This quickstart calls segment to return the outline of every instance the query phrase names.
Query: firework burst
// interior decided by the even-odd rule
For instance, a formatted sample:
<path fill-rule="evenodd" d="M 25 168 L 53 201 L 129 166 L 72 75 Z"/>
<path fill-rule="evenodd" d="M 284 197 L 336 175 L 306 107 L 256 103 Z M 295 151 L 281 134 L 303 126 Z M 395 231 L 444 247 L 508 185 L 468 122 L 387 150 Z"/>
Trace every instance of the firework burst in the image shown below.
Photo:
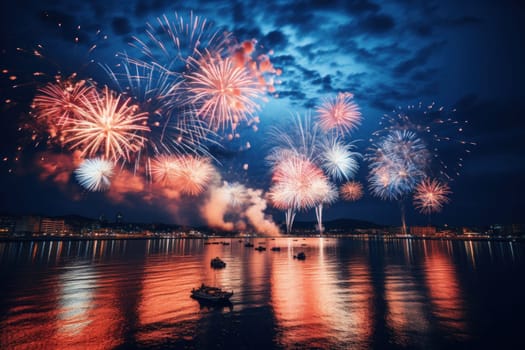
<path fill-rule="evenodd" d="M 209 158 L 187 155 L 182 156 L 160 156 L 152 161 L 151 171 L 154 181 L 166 186 L 174 189 L 185 195 L 194 196 L 201 194 L 207 187 L 216 172 Z"/>
<path fill-rule="evenodd" d="M 411 192 L 419 181 L 424 177 L 426 169 L 428 165 L 429 153 L 421 140 L 412 132 L 404 130 L 393 130 L 377 145 L 372 149 L 372 153 L 368 157 L 370 164 L 370 168 L 369 183 L 372 194 L 383 199 L 399 199 L 403 196 Z"/>
<path fill-rule="evenodd" d="M 109 189 L 114 171 L 114 166 L 112 162 L 101 158 L 95 158 L 91 159 L 85 159 L 74 172 L 77 180 L 81 186 L 90 191 L 103 191 Z"/>
<path fill-rule="evenodd" d="M 292 227 L 295 214 L 297 210 L 305 210 L 319 205 L 323 200 L 330 201 L 331 196 L 330 185 L 328 179 L 320 168 L 304 157 L 290 154 L 290 156 L 282 160 L 274 166 L 272 179 L 273 183 L 268 193 L 268 197 L 275 208 L 286 211 L 286 221 L 287 231 L 290 232 Z"/>
<path fill-rule="evenodd" d="M 143 154 L 147 157 L 168 154 L 184 155 L 189 154 L 210 156 L 207 145 L 215 143 L 215 135 L 204 122 L 196 117 L 193 109 L 183 102 L 183 91 L 181 87 L 182 80 L 179 76 L 156 66 L 145 66 L 134 63 L 127 55 L 123 55 L 123 61 L 120 67 L 122 73 L 118 73 L 106 66 L 104 68 L 121 94 L 131 97 L 133 103 L 139 106 L 140 110 L 148 114 L 147 123 L 150 130 Z"/>
<path fill-rule="evenodd" d="M 230 127 L 234 131 L 238 124 L 251 118 L 259 108 L 258 100 L 263 96 L 264 91 L 246 68 L 235 65 L 231 58 L 224 58 L 208 56 L 198 61 L 192 60 L 193 64 L 199 68 L 186 76 L 186 83 L 189 97 L 189 103 L 195 107 L 198 116 L 207 122 L 211 129 L 216 130 Z"/>
<path fill-rule="evenodd" d="M 328 181 L 322 170 L 310 161 L 301 157 L 295 156 L 283 160 L 275 167 L 272 179 L 275 183 L 270 192 L 270 198 L 274 199 L 277 208 L 283 208 L 291 207 L 300 210 L 311 208 L 318 204 L 324 194 L 323 187 Z"/>
<path fill-rule="evenodd" d="M 201 194 L 206 188 L 216 172 L 209 158 L 192 156 L 183 156 L 178 158 L 177 167 L 174 178 L 176 184 L 176 188 L 180 189 L 181 193 L 191 196 L 195 196 Z"/>
<path fill-rule="evenodd" d="M 320 128 L 325 132 L 333 130 L 340 134 L 350 133 L 361 124 L 361 114 L 357 105 L 353 100 L 353 94 L 347 92 L 343 93 L 340 93 L 334 98 L 325 99 L 324 103 L 319 107 L 317 109 L 317 114 Z"/>
<path fill-rule="evenodd" d="M 191 11 L 188 19 L 176 13 L 172 17 L 165 14 L 157 18 L 153 24 L 147 23 L 146 26 L 145 38 L 134 37 L 133 46 L 139 49 L 142 54 L 148 57 L 147 64 L 163 67 L 168 70 L 174 72 L 183 72 L 188 66 L 190 59 L 197 59 L 201 58 L 203 52 L 206 51 L 223 56 L 227 50 L 227 46 L 232 39 L 230 33 L 224 30 L 215 30 L 210 22 L 206 18 L 195 16 Z"/>
<path fill-rule="evenodd" d="M 176 157 L 172 156 L 164 155 L 160 155 L 152 160 L 150 170 L 153 181 L 162 185 L 167 186 L 171 185 L 172 181 L 171 179 L 177 167 Z"/>
<path fill-rule="evenodd" d="M 143 147 L 146 137 L 142 135 L 150 131 L 149 127 L 145 123 L 147 119 L 147 113 L 138 112 L 138 107 L 130 103 L 130 99 L 121 100 L 121 95 L 116 95 L 105 86 L 99 97 L 93 101 L 83 97 L 81 107 L 76 109 L 76 115 L 64 130 L 65 138 L 64 142 L 71 149 L 80 149 L 82 156 L 92 157 L 101 153 L 105 159 L 118 160 L 129 160 L 132 154 L 139 151 Z"/>
<path fill-rule="evenodd" d="M 356 146 L 344 143 L 342 139 L 338 137 L 330 137 L 321 144 L 320 162 L 322 167 L 328 175 L 330 177 L 335 180 L 349 179 L 349 178 L 353 177 L 359 168 L 357 159 L 362 154 L 350 151 Z"/>
<path fill-rule="evenodd" d="M 86 101 L 93 103 L 97 97 L 95 90 L 92 85 L 86 84 L 86 80 L 75 81 L 73 76 L 64 80 L 58 75 L 55 82 L 46 84 L 44 87 L 38 89 L 34 98 L 31 106 L 36 117 L 39 122 L 45 125 L 51 139 L 58 139 L 62 144 L 63 140 L 62 129 L 68 125 L 83 102 Z"/>
<path fill-rule="evenodd" d="M 343 199 L 349 201 L 356 201 L 363 197 L 363 187 L 360 182 L 350 181 L 343 184 L 340 188 L 340 194 Z"/>
<path fill-rule="evenodd" d="M 444 204 L 450 202 L 448 197 L 451 193 L 449 186 L 434 179 L 430 180 L 428 178 L 419 183 L 415 190 L 414 199 L 414 205 L 422 214 L 429 214 L 441 211 Z"/>
<path fill-rule="evenodd" d="M 428 172 L 433 176 L 441 178 L 447 181 L 452 181 L 455 177 L 459 176 L 463 165 L 463 160 L 465 155 L 470 153 L 476 143 L 467 140 L 464 135 L 465 130 L 469 124 L 468 120 L 457 120 L 455 117 L 456 110 L 438 106 L 434 102 L 429 105 L 425 105 L 420 102 L 418 105 L 410 105 L 405 108 L 398 107 L 390 113 L 383 116 L 379 125 L 383 127 L 372 135 L 376 137 L 381 137 L 396 130 L 405 130 L 413 133 L 424 142 L 430 155 L 428 166 Z"/>
<path fill-rule="evenodd" d="M 303 116 L 295 112 L 291 116 L 291 122 L 283 127 L 273 127 L 270 131 L 270 139 L 276 143 L 270 154 L 267 158 L 267 160 L 271 166 L 279 163 L 281 159 L 285 159 L 289 156 L 301 156 L 314 162 L 318 156 L 321 138 L 318 124 L 313 121 L 309 112 Z"/>

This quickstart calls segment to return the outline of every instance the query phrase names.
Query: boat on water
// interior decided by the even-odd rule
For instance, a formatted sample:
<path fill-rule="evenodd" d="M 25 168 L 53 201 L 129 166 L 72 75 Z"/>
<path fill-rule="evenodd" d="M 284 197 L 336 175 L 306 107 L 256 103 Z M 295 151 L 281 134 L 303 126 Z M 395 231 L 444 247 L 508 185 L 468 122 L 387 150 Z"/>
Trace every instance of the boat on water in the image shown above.
<path fill-rule="evenodd" d="M 280 251 L 281 249 L 282 248 L 275 246 L 277 247 L 272 247 L 271 250 L 274 251 Z"/>
<path fill-rule="evenodd" d="M 256 248 L 254 249 L 260 252 L 263 251 L 266 251 L 266 248 L 261 246 L 257 246 L 259 247 Z"/>
<path fill-rule="evenodd" d="M 217 303 L 222 302 L 228 302 L 231 296 L 234 294 L 232 290 L 231 292 L 224 291 L 220 288 L 211 286 L 208 286 L 203 283 L 198 289 L 193 288 L 191 292 L 191 297 L 200 301 Z"/>
<path fill-rule="evenodd" d="M 220 257 L 216 257 L 212 259 L 210 264 L 212 268 L 222 268 L 226 267 L 226 263 L 219 258 Z"/>
<path fill-rule="evenodd" d="M 255 246 L 251 243 L 247 243 L 243 246 L 248 247 L 253 247 Z"/>
<path fill-rule="evenodd" d="M 294 259 L 295 258 L 299 260 L 305 260 L 306 258 L 306 256 L 304 252 L 301 252 L 296 255 L 294 255 Z"/>

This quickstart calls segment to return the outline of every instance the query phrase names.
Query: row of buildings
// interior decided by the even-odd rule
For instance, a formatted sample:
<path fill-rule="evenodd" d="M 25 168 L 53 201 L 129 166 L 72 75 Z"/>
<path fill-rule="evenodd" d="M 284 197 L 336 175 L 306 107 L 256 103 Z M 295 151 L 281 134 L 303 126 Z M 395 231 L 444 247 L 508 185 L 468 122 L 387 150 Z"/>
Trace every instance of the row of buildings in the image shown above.
<path fill-rule="evenodd" d="M 129 233 L 140 233 L 156 231 L 163 232 L 170 232 L 176 227 L 173 225 L 151 224 L 142 224 L 124 223 L 122 215 L 118 213 L 114 222 L 110 222 L 102 216 L 97 220 L 78 216 L 54 217 L 50 217 L 35 215 L 0 215 L 0 237 L 20 237 L 40 235 L 43 236 L 84 236 Z"/>
<path fill-rule="evenodd" d="M 0 215 L 0 237 L 20 237 L 40 235 L 47 236 L 90 236 L 120 234 L 168 234 L 189 232 L 191 228 L 184 229 L 177 225 L 133 223 L 124 223 L 122 214 L 117 213 L 114 223 L 110 222 L 103 216 L 96 220 L 78 216 L 56 217 L 49 217 L 33 215 Z M 501 225 L 497 224 L 484 227 L 457 227 L 415 226 L 409 227 L 407 232 L 410 236 L 419 237 L 443 237 L 466 236 L 504 237 L 509 236 L 525 236 L 525 225 L 521 224 Z M 380 226 L 361 228 L 346 223 L 327 228 L 324 233 L 329 234 L 344 235 L 353 234 L 380 235 L 400 235 L 401 227 L 387 226 Z M 315 235 L 319 233 L 313 223 L 294 228 L 294 234 L 305 235 Z M 201 228 L 208 234 L 217 234 L 216 232 Z M 221 234 L 233 234 L 224 232 Z"/>

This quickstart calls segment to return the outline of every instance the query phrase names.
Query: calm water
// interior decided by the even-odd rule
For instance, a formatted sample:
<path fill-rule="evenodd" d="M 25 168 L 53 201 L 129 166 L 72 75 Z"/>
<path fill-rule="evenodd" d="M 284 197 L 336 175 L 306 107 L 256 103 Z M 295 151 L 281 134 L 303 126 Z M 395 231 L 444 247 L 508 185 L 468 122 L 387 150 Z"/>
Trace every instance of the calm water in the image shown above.
<path fill-rule="evenodd" d="M 256 245 L 263 244 L 269 249 L 261 253 L 245 246 L 236 239 L 228 239 L 229 245 L 204 244 L 204 240 L 145 240 L 25 242 L 0 243 L 0 349 L 6 349 L 107 349 L 148 348 L 229 349 L 315 348 L 332 349 L 378 349 L 511 348 L 525 348 L 524 331 L 525 302 L 524 245 L 510 242 L 484 242 L 388 240 L 266 238 L 251 240 Z M 234 292 L 231 305 L 211 308 L 200 304 L 189 297 L 191 289 L 202 282 L 216 284 Z M 212 270 L 208 262 L 218 255 L 228 264 L 224 270 Z M 308 258 L 301 262 L 292 257 L 303 250 Z M 272 246 L 281 246 L 281 252 L 270 251 Z"/>

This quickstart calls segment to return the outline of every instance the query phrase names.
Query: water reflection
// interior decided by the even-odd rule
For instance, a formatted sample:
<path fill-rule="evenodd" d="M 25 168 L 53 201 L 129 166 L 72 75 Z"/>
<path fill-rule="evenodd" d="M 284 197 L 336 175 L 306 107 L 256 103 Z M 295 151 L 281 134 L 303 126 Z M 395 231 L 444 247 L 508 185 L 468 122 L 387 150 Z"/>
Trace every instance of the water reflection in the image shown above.
<path fill-rule="evenodd" d="M 460 282 L 455 272 L 455 268 L 450 260 L 450 258 L 438 250 L 433 250 L 431 254 L 424 259 L 424 268 L 426 285 L 428 289 L 432 312 L 440 327 L 445 327 L 444 332 L 447 337 L 458 338 L 463 337 L 466 333 L 465 301 L 462 296 Z"/>
<path fill-rule="evenodd" d="M 418 282 L 409 269 L 403 266 L 390 265 L 385 268 L 385 299 L 387 306 L 387 311 L 386 318 L 387 326 L 392 333 L 394 343 L 405 347 L 409 345 L 414 345 L 421 346 L 427 342 L 425 338 L 429 328 L 429 319 L 424 311 L 425 301 L 421 289 L 418 285 Z"/>
<path fill-rule="evenodd" d="M 400 240 L 305 239 L 279 238 L 251 240 L 253 244 L 266 246 L 266 251 L 258 252 L 235 239 L 221 239 L 230 244 L 207 244 L 204 240 L 70 241 L 52 241 L 0 243 L 0 270 L 4 288 L 0 290 L 0 348 L 99 348 L 132 347 L 151 348 L 349 348 L 360 349 L 394 347 L 422 348 L 434 343 L 440 346 L 476 347 L 488 321 L 495 331 L 502 319 L 490 320 L 490 294 L 476 293 L 476 303 L 469 302 L 467 296 L 487 288 L 492 276 L 497 276 L 501 290 L 516 290 L 524 282 L 522 275 L 508 275 L 507 271 L 522 271 L 522 245 L 510 242 L 467 242 Z M 231 305 L 216 306 L 201 304 L 190 298 L 190 290 L 204 282 L 235 291 Z M 218 255 L 228 264 L 226 268 L 218 270 L 210 269 L 210 260 Z M 499 298 L 496 303 L 525 312 L 523 304 Z M 293 258 L 301 250 L 308 256 L 304 262 Z M 271 252 L 271 246 L 281 246 L 281 252 Z"/>

